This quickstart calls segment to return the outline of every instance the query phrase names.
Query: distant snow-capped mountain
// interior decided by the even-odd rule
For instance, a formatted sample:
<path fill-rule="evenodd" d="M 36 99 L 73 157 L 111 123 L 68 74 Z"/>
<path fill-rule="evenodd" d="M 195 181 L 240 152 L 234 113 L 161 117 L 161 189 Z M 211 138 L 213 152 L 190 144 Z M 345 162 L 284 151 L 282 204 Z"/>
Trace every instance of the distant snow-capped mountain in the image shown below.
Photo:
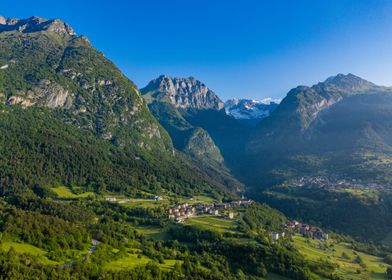
<path fill-rule="evenodd" d="M 270 114 L 279 104 L 281 100 L 277 99 L 267 98 L 260 100 L 243 99 L 233 98 L 233 99 L 226 101 L 224 107 L 226 114 L 240 120 L 251 120 L 262 119 L 270 115 Z"/>

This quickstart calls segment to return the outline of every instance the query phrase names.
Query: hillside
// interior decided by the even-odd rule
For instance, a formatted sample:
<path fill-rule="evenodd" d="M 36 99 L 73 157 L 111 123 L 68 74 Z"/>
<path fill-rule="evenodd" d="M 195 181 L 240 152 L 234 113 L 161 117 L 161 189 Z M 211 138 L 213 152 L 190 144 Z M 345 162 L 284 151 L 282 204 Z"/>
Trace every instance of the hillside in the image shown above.
<path fill-rule="evenodd" d="M 392 89 L 376 85 L 351 74 L 345 75 L 340 74 L 312 87 L 301 86 L 291 90 L 275 111 L 255 128 L 248 143 L 246 160 L 238 165 L 243 175 L 242 179 L 249 185 L 248 192 L 258 199 L 266 202 L 280 210 L 290 217 L 316 223 L 363 240 L 370 240 L 390 244 L 389 232 L 392 227 L 390 220 L 390 200 L 392 174 L 390 168 L 392 157 L 392 132 L 389 120 L 392 118 Z"/>
<path fill-rule="evenodd" d="M 165 76 L 162 76 L 150 82 L 145 88 L 141 89 L 143 96 L 147 102 L 150 111 L 160 123 L 169 133 L 173 141 L 174 147 L 181 151 L 203 170 L 212 177 L 215 178 L 224 185 L 236 191 L 243 189 L 242 184 L 235 179 L 226 165 L 227 163 L 221 153 L 220 149 L 216 144 L 216 140 L 212 137 L 207 129 L 205 123 L 197 124 L 193 123 L 190 117 L 202 114 L 206 111 L 220 114 L 223 104 L 217 95 L 201 82 L 192 78 L 172 78 Z"/>
<path fill-rule="evenodd" d="M 75 185 L 97 191 L 106 190 L 133 193 L 140 189 L 155 189 L 155 191 L 171 191 L 184 194 L 198 192 L 217 193 L 221 196 L 227 194 L 223 183 L 210 178 L 190 160 L 180 156 L 175 156 L 170 136 L 158 123 L 148 110 L 141 95 L 135 85 L 119 71 L 120 70 L 91 45 L 86 37 L 77 35 L 69 25 L 58 20 L 49 20 L 33 17 L 25 20 L 4 19 L 0 29 L 0 98 L 3 108 L 0 114 L 4 122 L 3 146 L 4 168 L 0 179 L 7 182 L 3 187 L 29 186 L 38 185 L 42 187 L 63 184 L 70 186 Z M 5 140 L 17 142 L 23 137 L 27 141 L 26 145 L 14 145 L 10 148 Z M 42 133 L 49 130 L 53 138 L 45 138 L 45 134 L 37 134 L 34 129 L 43 129 Z M 10 160 L 11 153 L 20 154 L 19 162 Z M 71 152 L 66 152 L 74 142 L 75 147 L 81 147 Z M 27 144 L 38 149 L 27 153 Z M 27 167 L 27 162 L 35 162 L 34 170 Z M 57 156 L 49 151 L 60 152 Z M 46 117 L 40 115 L 41 108 Z M 44 140 L 46 149 L 41 147 Z M 70 136 L 78 135 L 77 139 Z M 25 118 L 30 114 L 31 118 Z"/>
<path fill-rule="evenodd" d="M 314 176 L 319 175 L 337 176 L 346 179 L 361 179 L 371 183 L 385 183 L 390 182 L 388 171 L 388 163 L 390 156 L 390 140 L 392 135 L 387 121 L 391 116 L 391 89 L 375 85 L 356 76 L 351 74 L 337 76 L 328 79 L 324 82 L 310 87 L 301 86 L 291 90 L 271 116 L 265 119 L 256 127 L 247 145 L 248 160 L 246 165 L 252 173 L 264 176 L 266 185 L 277 183 L 287 179 L 310 175 Z M 256 177 L 252 176 L 248 181 L 256 181 Z"/>

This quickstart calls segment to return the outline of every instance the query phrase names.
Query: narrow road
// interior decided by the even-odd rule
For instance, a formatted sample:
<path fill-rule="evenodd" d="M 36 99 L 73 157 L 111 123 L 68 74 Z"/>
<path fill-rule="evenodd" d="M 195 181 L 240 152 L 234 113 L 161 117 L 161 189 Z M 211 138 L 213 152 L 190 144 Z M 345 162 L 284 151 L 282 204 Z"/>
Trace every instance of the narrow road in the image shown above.
<path fill-rule="evenodd" d="M 93 254 L 99 244 L 99 241 L 94 239 L 92 239 L 91 242 L 92 242 L 92 246 L 90 248 L 88 252 L 88 256 L 89 255 Z M 74 261 L 71 261 L 62 265 L 61 264 L 61 268 L 69 267 L 73 265 Z M 87 256 L 84 256 L 83 259 L 86 259 Z"/>

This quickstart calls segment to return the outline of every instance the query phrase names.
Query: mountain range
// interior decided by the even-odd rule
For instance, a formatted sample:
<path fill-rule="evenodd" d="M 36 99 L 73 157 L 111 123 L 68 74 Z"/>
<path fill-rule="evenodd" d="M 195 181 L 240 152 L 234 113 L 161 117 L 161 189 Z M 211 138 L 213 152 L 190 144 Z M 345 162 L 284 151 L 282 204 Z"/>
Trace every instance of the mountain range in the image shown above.
<path fill-rule="evenodd" d="M 214 192 L 219 188 L 224 193 L 225 186 L 204 174 L 199 168 L 179 155 L 175 156 L 172 141 L 169 135 L 150 113 L 137 87 L 111 62 L 92 46 L 85 36 L 77 36 L 70 26 L 58 20 L 47 20 L 35 17 L 24 20 L 1 18 L 0 31 L 0 100 L 4 109 L 2 114 L 12 114 L 14 118 L 4 119 L 3 127 L 7 127 L 7 141 L 4 137 L 1 147 L 2 155 L 12 151 L 21 156 L 19 162 L 6 159 L 2 162 L 4 166 L 0 175 L 2 181 L 10 182 L 15 179 L 22 185 L 37 184 L 43 187 L 58 184 L 62 184 L 70 186 L 74 184 L 95 189 L 125 189 L 134 193 L 135 185 L 149 188 L 176 189 L 180 192 L 206 188 Z M 36 149 L 28 153 L 28 146 L 9 145 L 9 141 L 18 137 L 18 127 L 25 127 L 24 134 L 30 134 L 27 138 Z M 80 150 L 67 154 L 68 146 L 67 142 L 73 142 L 75 147 L 85 142 L 90 143 L 89 137 L 96 137 L 97 145 L 103 148 Z M 34 166 L 38 169 L 27 172 L 8 172 L 7 170 L 29 169 L 26 164 L 33 159 L 38 161 Z M 74 138 L 55 140 L 65 127 L 73 132 Z M 49 129 L 55 138 L 44 146 L 39 145 L 39 139 L 45 138 Z M 112 181 L 114 177 L 109 174 L 127 167 L 134 171 L 118 173 L 116 183 Z M 80 160 L 86 160 L 90 169 L 83 171 L 77 170 Z M 27 123 L 19 110 L 24 108 L 25 112 L 31 112 L 31 118 Z M 101 162 L 103 172 L 94 172 L 94 162 Z M 51 159 L 51 151 L 57 151 L 63 156 Z M 147 181 L 144 174 L 148 169 L 151 174 L 151 179 Z M 46 173 L 43 166 L 54 170 Z M 102 160 L 96 155 L 99 150 L 102 154 Z"/>
<path fill-rule="evenodd" d="M 388 221 L 390 217 L 384 210 L 390 206 L 378 202 L 377 207 L 369 209 L 363 198 L 345 192 L 351 189 L 359 189 L 372 190 L 376 192 L 390 190 L 391 176 L 390 168 L 392 157 L 392 133 L 389 119 L 392 119 L 392 89 L 374 84 L 352 74 L 339 74 L 312 86 L 299 86 L 289 91 L 286 97 L 280 102 L 260 102 L 249 100 L 229 100 L 222 106 L 221 100 L 200 82 L 209 97 L 191 93 L 203 91 L 194 89 L 173 91 L 164 91 L 170 86 L 151 87 L 155 80 L 142 90 L 143 95 L 149 103 L 150 111 L 167 130 L 172 138 L 177 148 L 189 154 L 197 154 L 186 148 L 187 138 L 198 142 L 197 149 L 210 153 L 210 157 L 200 152 L 196 153 L 223 163 L 226 174 L 244 183 L 246 192 L 251 196 L 272 205 L 289 216 L 299 219 L 306 217 L 311 221 L 319 221 L 322 225 L 356 236 L 371 236 L 380 241 L 392 227 Z M 329 218 L 343 215 L 342 201 L 363 214 L 359 216 L 347 216 L 334 221 Z M 190 133 L 182 133 L 178 131 L 191 131 L 196 128 L 203 129 L 203 138 Z M 185 98 L 199 100 L 185 106 L 177 103 Z M 176 81 L 183 81 L 187 84 L 194 82 L 194 78 L 186 79 L 175 78 Z M 325 209 L 329 209 L 329 216 L 319 216 Z M 170 81 L 173 78 L 161 76 L 161 82 Z M 342 198 L 336 201 L 328 199 L 333 196 Z M 219 174 L 219 168 L 215 168 L 214 174 Z M 298 198 L 302 201 L 298 209 Z M 346 195 L 351 196 L 348 203 Z M 200 166 L 207 166 L 200 161 Z M 381 223 L 387 228 L 380 228 Z M 317 196 L 317 200 L 309 204 Z M 356 225 L 363 225 L 359 229 Z"/>
<path fill-rule="evenodd" d="M 34 266 L 37 275 L 53 275 L 52 279 L 82 275 L 81 279 L 141 279 L 147 275 L 151 279 L 264 279 L 271 271 L 296 279 L 323 279 L 336 276 L 337 266 L 333 263 L 316 260 L 309 261 L 293 247 L 291 237 L 277 242 L 271 239 L 272 233 L 280 232 L 287 219 L 296 219 L 334 231 L 336 240 L 351 242 L 363 251 L 391 252 L 392 210 L 392 88 L 376 85 L 352 74 L 338 74 L 312 86 L 299 86 L 289 91 L 283 100 L 234 99 L 223 102 L 215 92 L 194 77 L 178 78 L 161 75 L 140 89 L 83 36 L 78 36 L 71 26 L 57 19 L 51 20 L 35 17 L 24 19 L 0 17 L 0 233 L 0 250 L 4 243 L 32 244 L 40 250 L 47 250 L 45 265 L 26 255 L 18 255 L 10 248 L 6 254 L 0 251 L 0 263 L 16 263 L 16 266 L 0 266 L 0 272 L 10 275 L 22 267 L 28 272 Z M 218 207 L 221 217 L 209 216 L 197 226 L 179 219 L 180 211 L 191 217 L 195 209 Z M 124 257 L 128 261 L 145 261 L 144 268 L 119 273 L 106 271 L 107 264 L 118 265 Z M 167 217 L 173 204 L 179 206 L 175 222 Z M 283 212 L 278 212 L 266 205 L 239 198 L 244 195 L 268 204 Z M 82 251 L 90 252 L 78 262 L 73 261 Z M 94 246 L 88 251 L 87 244 L 92 241 Z M 363 248 L 370 240 L 375 243 Z M 158 228 L 158 234 L 151 232 Z"/>

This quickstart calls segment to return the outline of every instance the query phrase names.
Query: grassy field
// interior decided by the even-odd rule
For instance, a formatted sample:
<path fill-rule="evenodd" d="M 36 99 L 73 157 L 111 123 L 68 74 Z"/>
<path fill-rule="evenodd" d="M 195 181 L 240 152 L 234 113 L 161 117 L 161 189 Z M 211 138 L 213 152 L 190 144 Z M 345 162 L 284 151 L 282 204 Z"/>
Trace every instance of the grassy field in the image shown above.
<path fill-rule="evenodd" d="M 105 265 L 105 269 L 112 270 L 118 270 L 131 269 L 137 266 L 141 265 L 145 265 L 151 261 L 152 260 L 146 257 L 146 256 L 135 254 L 127 254 L 129 255 L 125 257 L 118 260 L 112 261 L 108 263 Z"/>
<path fill-rule="evenodd" d="M 149 238 L 156 240 L 165 240 L 168 238 L 167 233 L 167 229 L 156 226 L 140 226 L 136 227 L 136 229 L 139 233 L 144 235 Z"/>
<path fill-rule="evenodd" d="M 332 240 L 328 240 L 327 243 L 312 239 L 303 238 L 302 236 L 297 235 L 293 238 L 295 247 L 308 259 L 313 260 L 317 260 L 322 259 L 327 260 L 338 265 L 337 272 L 340 275 L 348 279 L 385 279 L 385 272 L 388 266 L 387 264 L 383 262 L 382 258 L 359 252 L 354 251 L 349 244 L 341 243 L 337 244 Z M 356 261 L 359 255 L 363 262 L 365 267 L 360 266 Z"/>
<path fill-rule="evenodd" d="M 206 196 L 198 195 L 200 196 L 195 196 L 193 197 L 193 201 L 190 201 L 194 203 L 199 203 L 212 204 L 214 201 L 214 199 L 210 197 Z"/>
<path fill-rule="evenodd" d="M 168 201 L 164 199 L 162 200 L 157 201 L 149 199 L 135 199 L 133 198 L 129 200 L 131 201 L 121 204 L 124 206 L 132 208 L 133 207 L 152 208 L 154 208 L 162 206 L 168 206 Z"/>
<path fill-rule="evenodd" d="M 235 220 L 231 220 L 220 217 L 217 217 L 209 215 L 200 215 L 202 216 L 193 217 L 186 220 L 185 224 L 196 226 L 197 226 L 203 229 L 211 230 L 211 229 L 222 233 L 227 232 L 236 233 L 236 225 Z"/>
<path fill-rule="evenodd" d="M 105 265 L 105 269 L 110 270 L 124 270 L 131 269 L 138 266 L 142 265 L 146 265 L 148 263 L 152 261 L 152 259 L 140 254 L 129 253 L 127 256 L 117 260 L 113 261 L 110 262 Z M 177 261 L 181 263 L 181 261 L 177 260 L 170 260 L 166 259 L 162 264 L 159 264 L 159 267 L 164 270 L 169 270 L 173 269 Z"/>
<path fill-rule="evenodd" d="M 68 188 L 64 186 L 60 186 L 58 187 L 50 189 L 57 194 L 56 195 L 60 198 L 68 199 L 72 199 L 85 198 L 89 196 L 94 196 L 96 195 L 92 192 L 85 192 L 80 194 L 76 194 L 74 193 Z"/>
<path fill-rule="evenodd" d="M 1 245 L 0 246 L 1 250 L 7 251 L 12 247 L 14 248 L 17 253 L 21 253 L 21 254 L 25 253 L 33 255 L 38 257 L 39 260 L 44 264 L 50 265 L 54 265 L 58 264 L 57 262 L 50 260 L 46 257 L 47 252 L 44 250 L 29 244 L 24 243 L 20 243 L 8 241 L 3 241 Z"/>

